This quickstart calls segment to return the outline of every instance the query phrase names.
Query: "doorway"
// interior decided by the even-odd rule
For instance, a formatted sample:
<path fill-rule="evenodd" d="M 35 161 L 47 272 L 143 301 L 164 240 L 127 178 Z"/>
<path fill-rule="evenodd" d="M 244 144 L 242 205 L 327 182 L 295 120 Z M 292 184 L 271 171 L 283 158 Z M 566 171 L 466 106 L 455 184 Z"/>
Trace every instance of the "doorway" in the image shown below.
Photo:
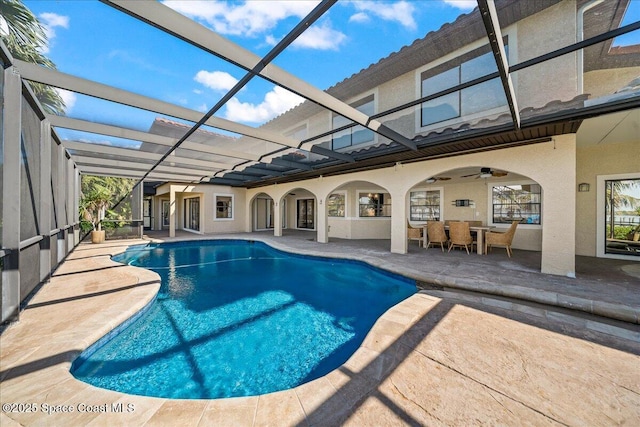
<path fill-rule="evenodd" d="M 302 229 L 315 229 L 315 199 L 297 199 L 297 228 Z"/>
<path fill-rule="evenodd" d="M 150 198 L 147 198 L 143 199 L 143 226 L 144 230 L 148 230 L 152 229 L 153 220 L 152 215 L 152 199 Z"/>
<path fill-rule="evenodd" d="M 631 178 L 627 179 L 604 179 L 604 231 L 604 250 L 605 254 L 619 255 L 640 257 L 640 178 Z"/>
<path fill-rule="evenodd" d="M 195 231 L 199 231 L 200 215 L 200 200 L 198 196 L 193 198 L 188 198 L 184 200 L 184 228 L 190 230 Z"/>

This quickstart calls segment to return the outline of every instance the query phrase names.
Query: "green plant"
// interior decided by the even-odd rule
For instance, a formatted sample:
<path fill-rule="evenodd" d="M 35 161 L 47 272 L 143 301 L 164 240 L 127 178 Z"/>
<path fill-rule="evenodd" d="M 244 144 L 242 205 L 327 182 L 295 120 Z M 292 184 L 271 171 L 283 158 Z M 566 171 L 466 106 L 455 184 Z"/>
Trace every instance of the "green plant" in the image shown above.
<path fill-rule="evenodd" d="M 94 185 L 92 189 L 84 194 L 80 202 L 80 215 L 82 219 L 91 223 L 93 230 L 101 231 L 101 221 L 110 205 L 112 197 L 111 192 L 105 187 L 98 185 Z"/>

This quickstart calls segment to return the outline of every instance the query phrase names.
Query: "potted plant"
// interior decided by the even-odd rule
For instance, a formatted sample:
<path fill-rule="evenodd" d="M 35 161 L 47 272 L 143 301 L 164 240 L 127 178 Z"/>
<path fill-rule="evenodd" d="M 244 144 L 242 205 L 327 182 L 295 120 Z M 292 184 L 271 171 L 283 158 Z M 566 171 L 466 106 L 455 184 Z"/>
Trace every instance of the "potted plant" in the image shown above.
<path fill-rule="evenodd" d="M 89 192 L 83 195 L 80 205 L 82 218 L 91 223 L 92 227 L 91 237 L 92 243 L 101 243 L 105 241 L 105 232 L 101 226 L 101 221 L 104 217 L 105 213 L 111 202 L 111 193 L 107 188 L 100 186 L 94 186 Z"/>

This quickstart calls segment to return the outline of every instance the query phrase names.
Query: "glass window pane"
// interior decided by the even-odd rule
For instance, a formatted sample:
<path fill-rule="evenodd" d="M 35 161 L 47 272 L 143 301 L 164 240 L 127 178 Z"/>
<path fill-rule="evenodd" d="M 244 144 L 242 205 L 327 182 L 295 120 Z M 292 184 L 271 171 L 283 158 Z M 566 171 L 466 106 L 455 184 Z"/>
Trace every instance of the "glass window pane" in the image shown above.
<path fill-rule="evenodd" d="M 494 108 L 505 106 L 507 103 L 503 87 L 500 79 L 495 79 L 461 90 L 462 116 L 490 110 Z"/>
<path fill-rule="evenodd" d="M 372 142 L 374 139 L 374 133 L 373 131 L 362 126 L 357 126 L 353 128 L 352 141 L 352 145 L 361 144 L 367 142 Z"/>
<path fill-rule="evenodd" d="M 345 217 L 345 194 L 331 194 L 327 199 L 328 217 Z"/>
<path fill-rule="evenodd" d="M 515 220 L 528 224 L 541 224 L 541 187 L 535 183 L 530 185 L 514 185 L 494 186 L 492 195 L 493 201 L 493 223 L 510 223 Z"/>
<path fill-rule="evenodd" d="M 228 196 L 216 196 L 216 218 L 228 219 L 233 218 L 232 201 L 232 197 Z"/>
<path fill-rule="evenodd" d="M 351 145 L 351 131 L 350 129 L 343 131 L 334 134 L 333 139 L 333 149 L 336 150 L 342 148 L 347 147 Z"/>
<path fill-rule="evenodd" d="M 454 68 L 434 76 L 427 78 L 422 81 L 422 97 L 427 96 L 455 86 L 459 84 L 459 67 L 454 67 Z"/>
<path fill-rule="evenodd" d="M 498 70 L 492 51 L 465 62 L 461 66 L 461 82 L 464 83 L 483 76 L 490 74 Z"/>
<path fill-rule="evenodd" d="M 450 119 L 460 116 L 459 101 L 459 91 L 424 103 L 422 105 L 422 126 L 426 126 L 431 124 Z"/>

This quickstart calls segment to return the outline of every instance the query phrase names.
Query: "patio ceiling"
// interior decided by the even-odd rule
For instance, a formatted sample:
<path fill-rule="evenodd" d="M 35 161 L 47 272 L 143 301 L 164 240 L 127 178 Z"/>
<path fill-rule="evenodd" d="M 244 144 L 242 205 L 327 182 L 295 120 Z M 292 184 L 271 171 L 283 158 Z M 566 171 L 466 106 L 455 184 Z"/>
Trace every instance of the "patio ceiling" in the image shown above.
<path fill-rule="evenodd" d="M 508 64 L 503 29 L 518 20 L 558 4 L 557 0 L 531 2 L 526 0 L 479 1 L 476 9 L 394 53 L 382 52 L 385 58 L 326 90 L 321 89 L 276 65 L 277 56 L 290 52 L 293 43 L 336 6 L 336 0 L 322 1 L 265 55 L 258 55 L 195 21 L 156 1 L 101 0 L 105 7 L 149 26 L 148 31 L 159 31 L 242 71 L 245 75 L 205 113 L 171 102 L 62 71 L 54 70 L 13 59 L 4 51 L 8 63 L 13 64 L 23 78 L 105 102 L 154 113 L 163 117 L 136 128 L 102 120 L 99 113 L 68 116 L 46 114 L 46 118 L 60 135 L 70 130 L 82 136 L 75 138 L 59 138 L 83 174 L 111 175 L 158 181 L 205 182 L 249 187 L 375 168 L 401 162 L 409 162 L 546 141 L 554 135 L 577 132 L 583 120 L 606 114 L 640 108 L 640 89 L 598 102 L 582 96 L 562 101 L 550 98 L 542 105 L 532 107 L 519 97 L 512 80 L 519 73 L 534 72 L 541 67 L 553 67 L 554 61 L 581 49 L 585 52 L 585 69 L 613 66 L 610 53 L 613 39 L 627 33 L 639 34 L 640 22 L 621 23 L 629 0 L 599 4 L 585 12 L 584 40 L 558 48 L 516 64 Z M 366 114 L 347 102 L 353 97 L 416 68 L 475 40 L 485 40 L 496 62 L 496 71 L 373 114 Z M 415 115 L 427 101 L 497 80 L 507 107 L 506 112 L 445 128 L 437 128 L 425 134 L 396 131 L 395 121 Z M 255 81 L 268 82 L 302 97 L 305 101 L 284 114 L 257 127 L 222 117 L 219 112 L 236 95 Z M 322 111 L 344 118 L 347 124 L 327 132 L 297 136 L 291 133 L 292 126 Z M 332 149 L 333 135 L 356 128 L 365 128 L 377 135 L 375 144 Z M 82 135 L 97 135 L 127 141 L 119 146 L 102 144 L 86 140 Z M 624 55 L 625 65 L 640 66 L 640 54 Z"/>

